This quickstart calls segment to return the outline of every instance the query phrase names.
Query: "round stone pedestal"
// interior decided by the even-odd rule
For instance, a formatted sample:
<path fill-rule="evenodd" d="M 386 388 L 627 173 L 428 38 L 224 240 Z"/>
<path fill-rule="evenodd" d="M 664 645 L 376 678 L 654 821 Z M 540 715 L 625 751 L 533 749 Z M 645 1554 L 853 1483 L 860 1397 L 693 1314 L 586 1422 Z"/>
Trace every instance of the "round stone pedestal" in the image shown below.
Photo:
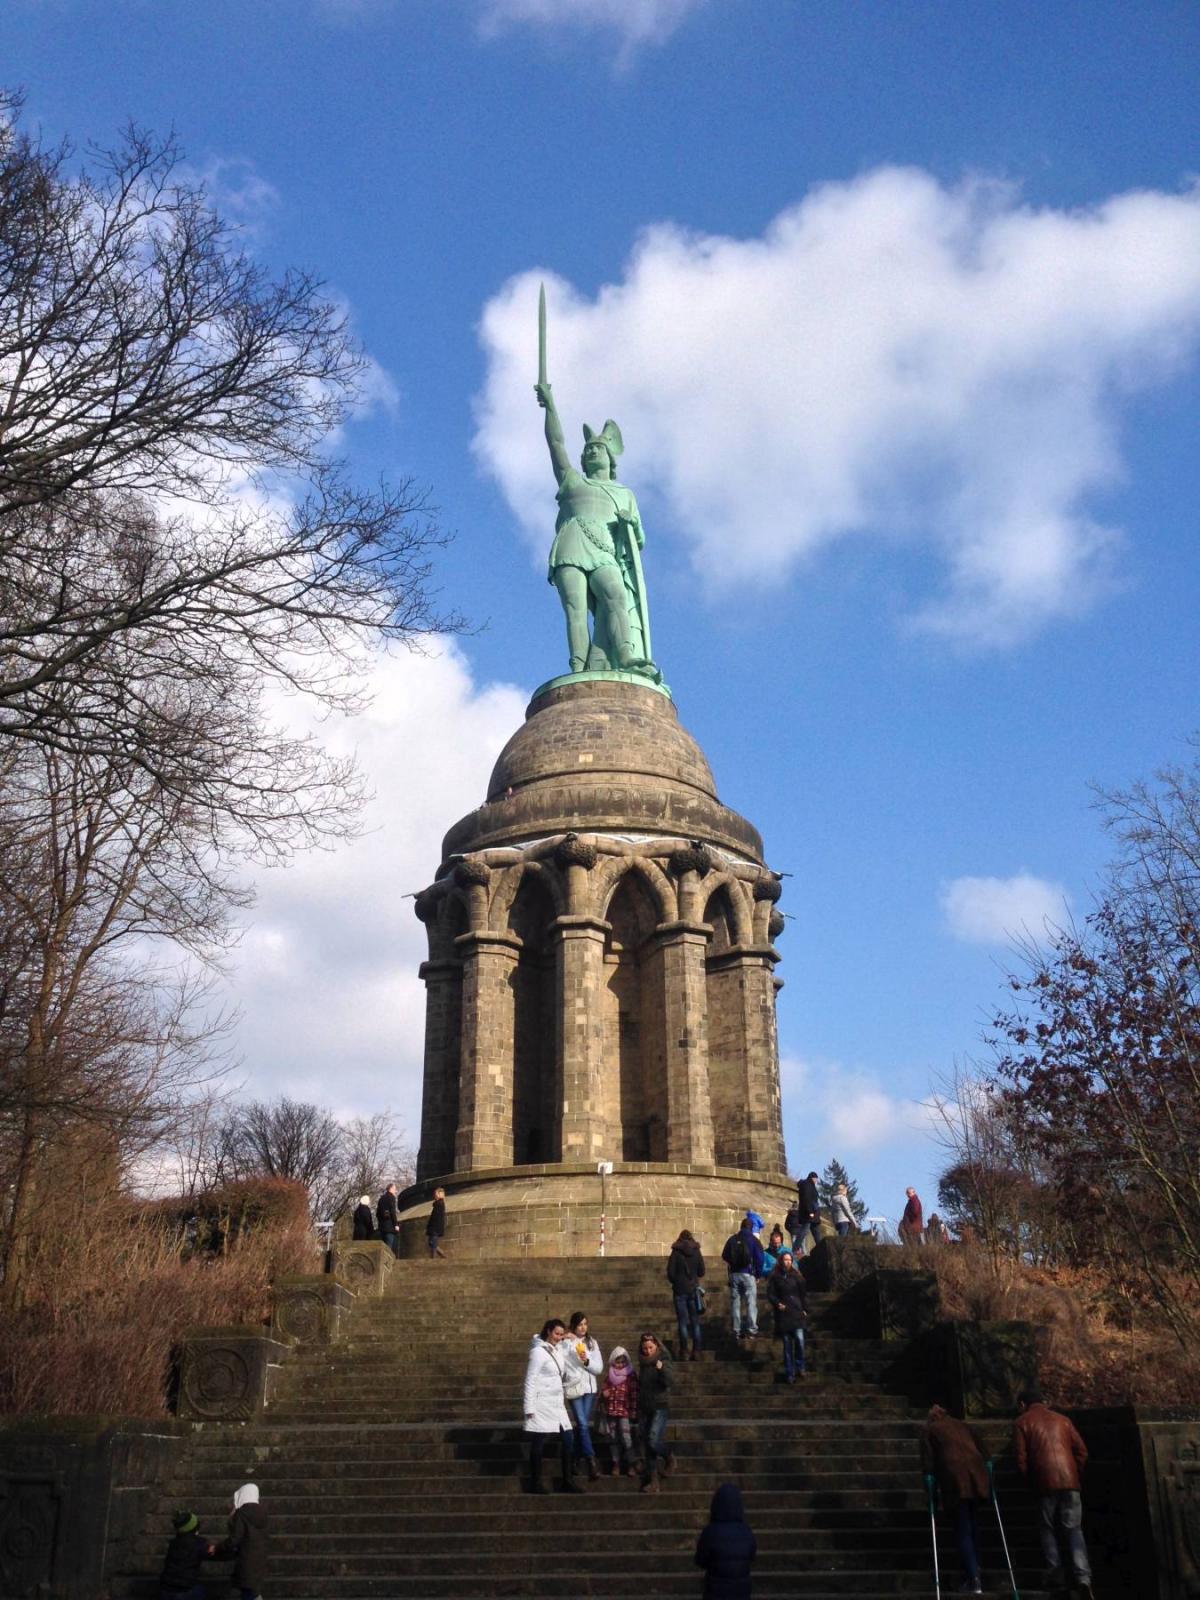
<path fill-rule="evenodd" d="M 420 1183 L 401 1194 L 399 1254 L 406 1258 L 426 1253 L 425 1228 L 435 1186 L 446 1189 L 447 1217 L 446 1252 L 456 1260 L 585 1256 L 599 1253 L 603 1214 L 606 1255 L 665 1257 L 681 1229 L 690 1229 L 711 1264 L 749 1209 L 758 1212 L 769 1226 L 781 1224 L 797 1193 L 786 1174 L 768 1175 L 740 1169 L 665 1163 L 615 1163 L 613 1172 L 602 1180 L 594 1166 L 565 1163 L 462 1172 Z"/>

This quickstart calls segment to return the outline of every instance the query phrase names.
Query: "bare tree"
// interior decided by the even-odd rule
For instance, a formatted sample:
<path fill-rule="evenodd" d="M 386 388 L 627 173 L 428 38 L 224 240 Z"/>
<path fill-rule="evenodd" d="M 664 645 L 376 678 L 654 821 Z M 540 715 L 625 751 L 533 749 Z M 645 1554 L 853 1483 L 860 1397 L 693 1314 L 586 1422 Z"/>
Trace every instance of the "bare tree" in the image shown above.
<path fill-rule="evenodd" d="M 365 363 L 339 314 L 312 278 L 293 272 L 273 281 L 247 256 L 199 187 L 183 174 L 176 146 L 131 129 L 116 150 L 93 152 L 91 170 L 77 169 L 67 148 L 48 150 L 0 116 L 0 734 L 72 753 L 128 752 L 166 788 L 193 795 L 200 770 L 180 741 L 173 698 L 150 690 L 168 680 L 185 696 L 194 680 L 217 686 L 222 701 L 255 718 L 254 688 L 266 678 L 351 706 L 361 683 L 358 651 L 365 641 L 413 642 L 457 622 L 436 613 L 429 586 L 429 556 L 440 538 L 422 496 L 410 483 L 361 489 L 325 453 L 326 440 L 355 404 Z M 295 744 L 246 771 L 219 765 L 203 796 L 206 805 L 243 804 L 266 775 L 276 797 L 309 768 Z"/>

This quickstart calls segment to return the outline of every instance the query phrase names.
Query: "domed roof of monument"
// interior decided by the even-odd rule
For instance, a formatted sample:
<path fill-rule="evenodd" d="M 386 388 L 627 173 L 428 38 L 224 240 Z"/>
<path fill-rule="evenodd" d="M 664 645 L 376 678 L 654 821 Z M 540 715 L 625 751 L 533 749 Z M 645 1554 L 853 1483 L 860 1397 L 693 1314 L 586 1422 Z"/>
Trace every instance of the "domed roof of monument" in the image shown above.
<path fill-rule="evenodd" d="M 699 839 L 762 862 L 762 839 L 749 822 L 719 802 L 711 770 L 699 746 L 681 724 L 671 699 L 653 686 L 625 679 L 580 676 L 542 690 L 529 705 L 524 723 L 509 740 L 494 766 L 485 803 L 450 829 L 443 844 L 444 858 L 566 832 L 646 834 Z"/>
<path fill-rule="evenodd" d="M 599 773 L 628 774 L 689 786 L 715 800 L 716 794 L 712 772 L 698 744 L 683 727 L 670 700 L 653 690 L 603 680 L 577 683 L 552 689 L 531 703 L 525 723 L 510 738 L 494 766 L 488 789 L 488 801 L 532 782 Z"/>

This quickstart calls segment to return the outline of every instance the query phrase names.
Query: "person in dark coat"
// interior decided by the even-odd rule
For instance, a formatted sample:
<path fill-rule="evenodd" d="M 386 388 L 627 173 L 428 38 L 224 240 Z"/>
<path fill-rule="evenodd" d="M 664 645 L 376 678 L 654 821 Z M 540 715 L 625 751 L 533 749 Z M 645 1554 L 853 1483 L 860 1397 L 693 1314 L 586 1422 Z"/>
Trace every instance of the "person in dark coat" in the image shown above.
<path fill-rule="evenodd" d="M 915 1188 L 910 1187 L 906 1189 L 906 1205 L 897 1229 L 901 1242 L 916 1245 L 922 1245 L 924 1237 L 924 1229 L 922 1204 Z"/>
<path fill-rule="evenodd" d="M 805 1325 L 807 1321 L 806 1288 L 805 1280 L 795 1266 L 792 1252 L 786 1248 L 781 1251 L 779 1260 L 766 1280 L 766 1291 L 776 1319 L 776 1329 L 783 1341 L 783 1366 L 785 1381 L 790 1384 L 805 1373 Z"/>
<path fill-rule="evenodd" d="M 375 1239 L 374 1215 L 368 1195 L 361 1196 L 353 1214 L 353 1237 L 355 1241 Z"/>
<path fill-rule="evenodd" d="M 201 1563 L 214 1554 L 215 1546 L 197 1533 L 198 1519 L 190 1510 L 181 1510 L 173 1516 L 174 1536 L 169 1543 L 159 1584 L 159 1600 L 205 1600 L 207 1591 L 202 1581 Z"/>
<path fill-rule="evenodd" d="M 817 1173 L 813 1170 L 798 1185 L 798 1209 L 800 1221 L 799 1238 L 795 1241 L 797 1254 L 801 1255 L 814 1249 L 820 1238 L 820 1223 L 821 1207 Z"/>
<path fill-rule="evenodd" d="M 380 1198 L 376 1208 L 380 1237 L 393 1253 L 398 1256 L 398 1225 L 397 1185 L 393 1182 L 388 1185 L 384 1193 Z"/>
<path fill-rule="evenodd" d="M 751 1600 L 751 1565 L 757 1553 L 756 1539 L 745 1519 L 741 1491 L 736 1484 L 726 1482 L 719 1486 L 712 1499 L 709 1522 L 699 1535 L 694 1560 L 705 1572 L 703 1600 Z"/>
<path fill-rule="evenodd" d="M 690 1231 L 684 1229 L 672 1246 L 667 1262 L 666 1275 L 671 1285 L 679 1337 L 678 1355 L 680 1360 L 687 1358 L 694 1361 L 698 1360 L 702 1340 L 699 1306 L 700 1280 L 705 1276 L 705 1265 L 700 1248 Z M 691 1340 L 690 1358 L 688 1354 L 689 1336 Z"/>
<path fill-rule="evenodd" d="M 763 1250 L 748 1216 L 743 1218 L 739 1231 L 728 1239 L 723 1247 L 722 1258 L 728 1268 L 732 1332 L 738 1341 L 754 1339 L 757 1335 L 757 1281 L 762 1276 Z"/>
<path fill-rule="evenodd" d="M 979 1505 L 990 1498 L 991 1488 L 988 1462 L 980 1437 L 966 1423 L 955 1418 L 938 1403 L 931 1407 L 920 1440 L 921 1457 L 926 1486 L 932 1502 L 939 1490 L 944 1507 L 954 1515 L 958 1548 L 963 1572 L 965 1593 L 982 1593 L 978 1547 L 977 1513 Z"/>
<path fill-rule="evenodd" d="M 426 1225 L 427 1244 L 431 1258 L 445 1258 L 445 1254 L 440 1245 L 446 1229 L 446 1213 L 445 1190 L 439 1187 L 434 1190 L 431 1212 Z"/>
<path fill-rule="evenodd" d="M 672 1380 L 671 1357 L 653 1333 L 643 1332 L 639 1344 L 638 1411 L 638 1435 L 643 1457 L 643 1479 L 641 1487 L 643 1493 L 658 1493 L 657 1471 L 660 1465 L 664 1475 L 669 1475 L 675 1468 L 675 1454 L 663 1445 L 668 1419 L 668 1394 Z"/>
<path fill-rule="evenodd" d="M 229 1524 L 229 1535 L 215 1550 L 215 1559 L 234 1559 L 232 1582 L 240 1591 L 240 1600 L 260 1600 L 267 1578 L 270 1548 L 266 1514 L 259 1503 L 258 1485 L 247 1483 L 238 1488 L 233 1498 L 233 1510 Z"/>

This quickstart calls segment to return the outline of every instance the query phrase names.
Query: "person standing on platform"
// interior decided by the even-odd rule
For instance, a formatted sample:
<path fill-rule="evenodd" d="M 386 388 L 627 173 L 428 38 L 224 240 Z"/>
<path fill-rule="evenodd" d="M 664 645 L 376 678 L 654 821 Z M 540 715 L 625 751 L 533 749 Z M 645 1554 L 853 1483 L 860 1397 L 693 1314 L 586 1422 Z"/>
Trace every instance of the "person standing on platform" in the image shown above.
<path fill-rule="evenodd" d="M 728 1268 L 732 1331 L 738 1342 L 752 1340 L 757 1336 L 757 1281 L 762 1273 L 763 1249 L 753 1230 L 750 1218 L 744 1217 L 739 1231 L 728 1239 L 722 1251 L 722 1259 Z"/>
<path fill-rule="evenodd" d="M 931 1407 L 920 1440 L 922 1469 L 932 1505 L 938 1490 L 946 1510 L 954 1515 L 957 1542 L 964 1580 L 962 1593 L 982 1594 L 977 1519 L 979 1505 L 989 1500 L 991 1491 L 988 1462 L 978 1436 L 966 1423 L 955 1418 L 938 1403 Z"/>
<path fill-rule="evenodd" d="M 353 1214 L 353 1238 L 356 1242 L 375 1239 L 374 1216 L 368 1194 L 361 1196 Z"/>
<path fill-rule="evenodd" d="M 1090 1563 L 1082 1530 L 1081 1473 L 1087 1461 L 1087 1448 L 1068 1417 L 1046 1406 L 1038 1390 L 1025 1390 L 1018 1398 L 1019 1412 L 1012 1431 L 1017 1467 L 1039 1499 L 1039 1532 L 1043 1554 L 1048 1565 L 1045 1586 L 1053 1588 L 1064 1583 L 1063 1546 L 1068 1554 L 1075 1595 L 1081 1600 L 1092 1600 Z"/>
<path fill-rule="evenodd" d="M 924 1229 L 922 1204 L 915 1188 L 909 1187 L 906 1191 L 906 1205 L 898 1227 L 899 1235 L 902 1243 L 919 1245 L 923 1243 Z"/>
<path fill-rule="evenodd" d="M 589 1332 L 588 1318 L 583 1312 L 574 1312 L 570 1319 L 568 1336 L 561 1345 L 564 1361 L 564 1394 L 574 1425 L 574 1451 L 573 1466 L 577 1467 L 581 1458 L 586 1461 L 589 1478 L 594 1481 L 599 1475 L 591 1432 L 591 1420 L 598 1388 L 597 1379 L 603 1371 L 603 1361 L 599 1345 Z"/>
<path fill-rule="evenodd" d="M 542 1480 L 542 1461 L 547 1442 L 555 1436 L 560 1441 L 561 1492 L 579 1493 L 583 1490 L 571 1480 L 572 1442 L 572 1425 L 564 1397 L 565 1358 L 561 1347 L 567 1333 L 561 1318 L 551 1318 L 531 1341 L 523 1392 L 523 1430 L 530 1439 L 528 1491 L 539 1494 L 546 1492 Z"/>
<path fill-rule="evenodd" d="M 380 1237 L 394 1255 L 398 1256 L 398 1226 L 397 1187 L 394 1182 L 389 1184 L 378 1202 L 376 1210 Z"/>
<path fill-rule="evenodd" d="M 430 1258 L 445 1258 L 445 1253 L 440 1246 L 446 1229 L 446 1209 L 445 1192 L 443 1188 L 439 1187 L 434 1190 L 431 1211 L 426 1226 L 426 1235 Z"/>
<path fill-rule="evenodd" d="M 699 1306 L 700 1280 L 705 1276 L 705 1265 L 699 1245 L 689 1230 L 683 1229 L 673 1244 L 668 1257 L 666 1275 L 671 1285 L 678 1330 L 678 1355 L 680 1360 L 698 1361 L 702 1340 Z M 690 1357 L 688 1349 L 689 1337 L 691 1342 Z"/>
<path fill-rule="evenodd" d="M 830 1217 L 838 1237 L 844 1237 L 857 1230 L 857 1224 L 849 1197 L 848 1187 L 845 1183 L 837 1185 L 832 1197 L 830 1207 Z"/>
<path fill-rule="evenodd" d="M 799 1238 L 795 1241 L 797 1254 L 802 1255 L 814 1249 L 820 1238 L 821 1206 L 817 1173 L 812 1171 L 798 1184 L 798 1209 L 800 1220 Z"/>

